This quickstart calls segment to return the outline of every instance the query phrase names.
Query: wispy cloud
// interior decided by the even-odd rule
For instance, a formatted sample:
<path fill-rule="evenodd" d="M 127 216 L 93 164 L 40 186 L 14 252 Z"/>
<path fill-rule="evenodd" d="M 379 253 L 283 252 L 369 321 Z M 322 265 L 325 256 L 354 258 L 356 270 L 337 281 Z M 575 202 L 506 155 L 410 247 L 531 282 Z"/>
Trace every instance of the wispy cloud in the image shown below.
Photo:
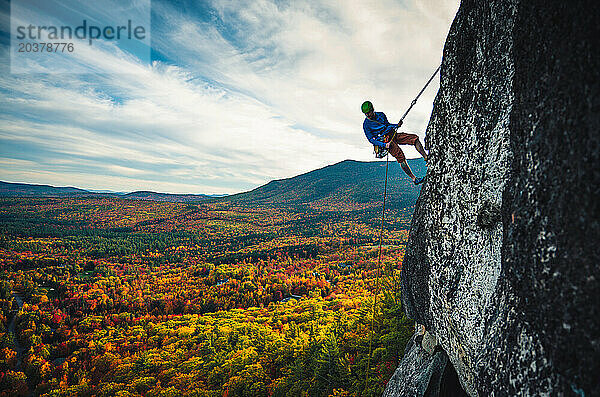
<path fill-rule="evenodd" d="M 85 188 L 123 190 L 147 189 L 185 193 L 231 193 L 252 188 L 273 179 L 291 176 L 345 159 L 372 160 L 371 148 L 363 135 L 360 102 L 370 99 L 393 120 L 398 118 L 439 63 L 445 37 L 458 1 L 374 2 L 364 1 L 324 2 L 219 1 L 202 5 L 153 1 L 152 47 L 158 55 L 151 66 L 101 45 L 93 45 L 84 56 L 96 60 L 98 69 L 117 71 L 121 74 L 71 75 L 3 75 L 0 79 L 0 178 L 4 180 L 77 186 Z M 437 81 L 425 94 L 405 122 L 406 129 L 423 135 L 435 93 Z M 1 60 L 8 61 L 6 47 Z"/>

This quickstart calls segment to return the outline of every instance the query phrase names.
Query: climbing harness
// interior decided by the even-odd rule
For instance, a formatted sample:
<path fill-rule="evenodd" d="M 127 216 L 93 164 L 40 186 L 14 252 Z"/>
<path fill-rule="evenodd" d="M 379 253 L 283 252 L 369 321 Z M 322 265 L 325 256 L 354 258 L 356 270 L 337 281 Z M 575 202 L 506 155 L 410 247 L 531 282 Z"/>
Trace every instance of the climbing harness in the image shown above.
<path fill-rule="evenodd" d="M 380 146 L 374 145 L 374 151 L 375 157 L 380 159 L 386 157 L 388 153 L 388 149 L 382 148 Z"/>
<path fill-rule="evenodd" d="M 381 147 L 377 145 L 373 145 L 374 151 L 376 158 L 382 158 L 386 157 L 388 153 L 388 149 L 384 148 Z M 369 119 L 381 125 L 383 125 L 384 124 L 375 119 L 373 120 Z M 386 143 L 389 141 L 385 140 L 383 141 Z M 386 139 L 385 137 L 384 135 L 384 139 Z"/>
<path fill-rule="evenodd" d="M 370 329 L 369 348 L 365 381 L 365 390 L 367 389 L 369 381 L 371 359 L 372 355 L 372 347 L 374 331 L 374 326 L 375 310 L 377 303 L 377 299 L 380 292 L 381 265 L 382 247 L 382 239 L 384 227 L 385 211 L 387 192 L 389 154 L 387 149 L 383 149 L 385 152 L 381 157 L 377 156 L 379 158 L 386 157 L 385 179 L 384 188 L 383 205 L 381 218 L 379 242 L 378 263 L 376 281 L 376 292 L 373 303 L 371 313 Z M 441 67 L 440 64 L 433 74 L 419 93 L 411 103 L 411 105 L 403 115 L 398 124 L 400 124 L 404 119 L 416 103 L 418 99 L 439 71 Z M 396 127 L 390 141 L 394 139 L 397 129 Z M 375 146 L 376 149 L 382 149 L 382 148 Z"/>
<path fill-rule="evenodd" d="M 413 100 L 408 108 L 401 118 L 398 124 L 400 124 L 404 119 L 417 102 L 417 101 L 439 71 L 441 67 L 441 64 L 438 67 L 424 86 L 418 94 Z M 374 145 L 374 153 L 377 158 L 382 158 L 388 156 L 388 150 L 384 148 Z M 393 141 L 397 131 L 395 127 L 394 132 L 389 141 Z M 369 120 L 374 121 L 380 124 L 383 124 L 378 121 L 369 119 Z"/>

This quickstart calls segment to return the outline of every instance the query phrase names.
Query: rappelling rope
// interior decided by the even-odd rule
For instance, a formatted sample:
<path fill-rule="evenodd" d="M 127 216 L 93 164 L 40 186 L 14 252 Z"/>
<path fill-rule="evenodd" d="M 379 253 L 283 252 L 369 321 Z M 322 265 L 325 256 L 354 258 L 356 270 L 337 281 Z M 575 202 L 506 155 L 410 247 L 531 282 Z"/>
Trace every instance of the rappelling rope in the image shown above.
<path fill-rule="evenodd" d="M 439 71 L 441 67 L 441 65 L 440 64 L 427 82 L 423 87 L 416 97 L 414 98 L 409 107 L 403 115 L 400 120 L 398 124 L 400 124 L 404 119 L 417 102 L 417 101 Z M 392 141 L 396 134 L 397 130 L 397 128 L 396 128 L 390 140 L 390 142 Z M 386 156 L 386 160 L 387 162 L 387 158 Z"/>
<path fill-rule="evenodd" d="M 374 331 L 375 308 L 377 303 L 377 299 L 380 292 L 381 258 L 382 254 L 382 239 L 384 228 L 385 210 L 387 194 L 388 168 L 389 160 L 389 151 L 386 157 L 386 164 L 383 203 L 381 219 L 379 242 L 379 246 L 378 261 L 376 281 L 376 294 L 375 294 L 371 312 L 369 347 L 369 352 L 367 364 L 365 383 L 365 390 L 367 389 L 369 380 L 371 359 L 372 355 L 372 346 Z M 399 124 L 400 124 L 414 106 L 419 98 L 439 71 L 441 67 L 441 64 L 435 71 L 427 82 L 412 102 L 411 104 L 401 118 Z M 394 129 L 394 132 L 390 140 L 390 143 L 394 139 L 397 129 Z"/>

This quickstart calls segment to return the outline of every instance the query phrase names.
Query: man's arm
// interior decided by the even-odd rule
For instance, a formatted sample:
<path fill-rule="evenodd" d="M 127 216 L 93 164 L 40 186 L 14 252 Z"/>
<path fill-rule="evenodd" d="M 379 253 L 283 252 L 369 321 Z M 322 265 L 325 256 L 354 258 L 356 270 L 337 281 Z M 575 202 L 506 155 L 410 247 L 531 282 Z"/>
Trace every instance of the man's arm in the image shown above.
<path fill-rule="evenodd" d="M 402 124 L 403 123 L 401 119 L 398 123 L 399 124 L 393 124 L 389 123 L 389 122 L 384 112 L 383 114 L 384 120 L 386 124 L 395 128 L 399 128 Z"/>
<path fill-rule="evenodd" d="M 386 148 L 390 145 L 380 141 L 376 138 L 376 135 L 373 130 L 370 129 L 368 125 L 364 124 L 363 126 L 365 135 L 370 143 L 376 146 L 378 146 L 382 148 Z"/>

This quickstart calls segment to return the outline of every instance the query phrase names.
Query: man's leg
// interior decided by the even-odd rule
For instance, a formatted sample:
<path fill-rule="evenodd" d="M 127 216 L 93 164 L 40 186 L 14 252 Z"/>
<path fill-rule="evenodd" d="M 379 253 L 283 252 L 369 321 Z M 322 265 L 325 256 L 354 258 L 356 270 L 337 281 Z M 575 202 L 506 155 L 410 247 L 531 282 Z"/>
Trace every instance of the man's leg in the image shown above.
<path fill-rule="evenodd" d="M 428 160 L 428 157 L 419 139 L 417 138 L 414 144 L 414 145 L 416 149 L 422 156 L 425 162 L 429 161 Z"/>
<path fill-rule="evenodd" d="M 401 167 L 408 176 L 414 181 L 416 178 L 412 172 L 406 160 L 407 159 L 403 159 L 405 160 L 399 161 Z"/>
<path fill-rule="evenodd" d="M 395 139 L 392 141 L 388 150 L 391 155 L 396 158 L 397 162 L 399 163 L 401 167 L 404 171 L 414 182 L 416 178 L 412 171 L 407 162 L 404 154 L 402 150 Z"/>
<path fill-rule="evenodd" d="M 428 156 L 423 147 L 417 135 L 415 134 L 401 133 L 397 133 L 394 140 L 398 145 L 406 144 L 404 145 L 414 145 L 415 148 L 421 155 L 426 162 L 428 161 Z"/>
<path fill-rule="evenodd" d="M 409 166 L 404 155 L 404 153 L 396 141 L 395 138 L 390 144 L 390 148 L 388 149 L 391 155 L 394 156 L 404 171 L 414 182 L 416 178 Z"/>

